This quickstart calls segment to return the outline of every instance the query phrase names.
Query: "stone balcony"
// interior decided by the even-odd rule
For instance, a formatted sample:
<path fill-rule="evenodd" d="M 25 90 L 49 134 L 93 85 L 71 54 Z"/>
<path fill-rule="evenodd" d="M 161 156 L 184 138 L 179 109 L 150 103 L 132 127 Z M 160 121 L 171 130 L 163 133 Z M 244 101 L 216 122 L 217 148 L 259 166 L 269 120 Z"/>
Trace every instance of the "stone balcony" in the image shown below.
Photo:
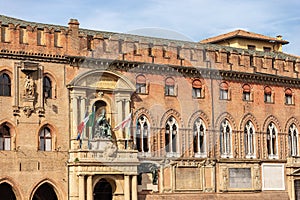
<path fill-rule="evenodd" d="M 95 140 L 90 142 L 89 149 L 83 149 L 71 150 L 69 151 L 70 155 L 69 159 L 69 163 L 78 163 L 76 164 L 83 163 L 94 163 L 110 165 L 137 165 L 139 164 L 138 155 L 138 151 L 130 149 L 118 149 L 118 147 L 113 143 L 107 140 Z"/>

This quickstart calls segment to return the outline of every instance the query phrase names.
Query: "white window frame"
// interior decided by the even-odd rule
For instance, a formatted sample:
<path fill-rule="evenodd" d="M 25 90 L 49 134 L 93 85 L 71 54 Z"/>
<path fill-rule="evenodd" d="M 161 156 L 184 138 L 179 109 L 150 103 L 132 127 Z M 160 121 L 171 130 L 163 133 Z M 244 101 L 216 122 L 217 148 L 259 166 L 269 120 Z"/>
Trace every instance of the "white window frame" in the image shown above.
<path fill-rule="evenodd" d="M 256 157 L 255 140 L 255 130 L 252 122 L 250 120 L 246 123 L 244 131 L 244 140 L 245 152 L 247 152 L 246 157 L 247 158 L 254 158 Z M 251 130 L 252 128 L 253 132 L 251 134 Z M 247 144 L 246 142 L 247 140 Z"/>
<path fill-rule="evenodd" d="M 299 155 L 298 146 L 299 146 L 298 143 L 298 132 L 297 128 L 295 124 L 292 124 L 289 128 L 288 139 L 290 151 L 290 156 L 297 156 Z M 296 133 L 296 135 L 293 134 Z"/>
<path fill-rule="evenodd" d="M 165 145 L 166 153 L 167 157 L 179 157 L 178 149 L 179 151 L 178 144 L 178 143 L 179 138 L 178 133 L 179 135 L 178 130 L 179 129 L 178 124 L 176 120 L 173 116 L 170 116 L 167 120 L 165 127 L 165 132 L 166 130 L 165 137 L 169 137 L 168 140 L 169 141 L 168 146 L 166 143 Z M 172 129 L 173 126 L 177 127 L 176 128 L 175 133 L 174 132 Z M 173 151 L 173 143 L 175 142 L 175 151 Z M 173 140 L 173 134 L 174 136 L 175 140 L 174 142 Z M 169 128 L 168 130 L 167 128 L 167 124 Z M 168 131 L 168 135 L 167 133 Z"/>
<path fill-rule="evenodd" d="M 148 118 L 144 115 L 142 115 L 137 118 L 135 135 L 134 136 L 134 140 L 136 147 L 139 139 L 139 143 L 141 146 L 141 151 L 138 150 L 140 149 L 136 149 L 140 152 L 138 153 L 141 154 L 144 156 L 150 156 L 151 149 L 151 145 L 150 136 L 151 135 L 150 130 L 150 124 Z M 144 146 L 145 146 L 144 141 L 145 135 L 147 139 L 147 141 L 148 151 L 145 151 Z M 146 125 L 147 127 L 147 129 L 143 129 L 145 128 Z M 139 127 L 138 125 L 139 123 Z M 138 136 L 139 134 L 139 138 Z"/>
<path fill-rule="evenodd" d="M 220 148 L 221 158 L 231 158 L 233 157 L 232 150 L 232 129 L 230 125 L 228 120 L 226 119 L 222 121 L 220 129 Z M 229 132 L 226 131 L 226 127 L 228 126 L 229 128 Z"/>
<path fill-rule="evenodd" d="M 196 137 L 197 150 L 194 149 L 194 156 L 197 157 L 207 157 L 206 142 L 206 128 L 204 123 L 202 119 L 201 118 L 197 118 L 194 123 L 193 130 L 193 141 L 195 144 L 195 139 Z M 202 144 L 202 148 L 201 149 L 200 142 L 200 138 L 202 133 L 202 135 L 203 140 Z M 203 130 L 201 133 L 201 130 L 200 129 L 202 125 Z"/>
<path fill-rule="evenodd" d="M 267 129 L 269 130 L 269 135 L 267 130 L 267 151 L 268 149 L 268 136 L 270 139 L 270 155 L 269 152 L 267 152 L 268 154 L 268 158 L 271 159 L 278 159 L 278 132 L 276 127 L 274 123 L 272 122 L 268 125 Z M 273 128 L 275 131 L 276 145 L 274 149 L 273 142 L 273 136 L 272 132 Z M 276 152 L 275 153 L 272 151 L 276 150 Z"/>

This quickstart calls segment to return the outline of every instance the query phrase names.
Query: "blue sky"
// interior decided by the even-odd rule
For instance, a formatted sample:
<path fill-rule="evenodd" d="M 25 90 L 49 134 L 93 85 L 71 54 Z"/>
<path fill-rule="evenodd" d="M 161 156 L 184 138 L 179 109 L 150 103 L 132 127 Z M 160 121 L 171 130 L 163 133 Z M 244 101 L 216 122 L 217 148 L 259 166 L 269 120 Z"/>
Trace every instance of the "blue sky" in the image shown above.
<path fill-rule="evenodd" d="M 79 20 L 81 28 L 127 33 L 139 33 L 170 38 L 176 38 L 188 40 L 197 41 L 231 31 L 237 29 L 242 29 L 274 37 L 281 34 L 283 38 L 291 43 L 284 46 L 284 51 L 293 54 L 300 55 L 300 0 L 249 0 L 245 1 L 241 0 L 142 0 L 113 0 L 109 1 L 95 0 L 42 0 L 38 1 L 34 0 L 0 0 L 0 14 L 35 22 L 54 24 L 66 26 L 70 18 L 75 18 Z"/>

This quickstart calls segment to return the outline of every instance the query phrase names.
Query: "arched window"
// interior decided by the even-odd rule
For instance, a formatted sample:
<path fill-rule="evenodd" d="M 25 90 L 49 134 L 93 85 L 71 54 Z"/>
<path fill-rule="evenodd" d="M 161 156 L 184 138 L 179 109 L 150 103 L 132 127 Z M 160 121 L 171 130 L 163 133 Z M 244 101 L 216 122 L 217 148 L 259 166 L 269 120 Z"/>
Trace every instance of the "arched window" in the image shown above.
<path fill-rule="evenodd" d="M 246 84 L 244 84 L 243 87 L 243 100 L 246 101 L 250 101 L 251 99 L 251 89 L 250 85 Z"/>
<path fill-rule="evenodd" d="M 39 150 L 44 151 L 51 151 L 52 149 L 52 138 L 50 129 L 47 127 L 43 127 L 39 134 Z"/>
<path fill-rule="evenodd" d="M 288 88 L 288 89 L 285 90 L 285 104 L 290 105 L 294 104 L 293 103 L 293 97 L 292 90 Z"/>
<path fill-rule="evenodd" d="M 254 158 L 255 156 L 255 130 L 253 125 L 251 121 L 248 121 L 245 126 L 244 131 L 244 138 L 245 150 L 246 158 Z"/>
<path fill-rule="evenodd" d="M 264 102 L 268 103 L 272 103 L 273 102 L 272 97 L 272 89 L 269 87 L 267 85 L 264 89 Z"/>
<path fill-rule="evenodd" d="M 193 98 L 201 98 L 203 97 L 202 90 L 202 84 L 200 80 L 198 79 L 197 79 L 193 81 L 192 86 L 193 90 L 192 91 Z"/>
<path fill-rule="evenodd" d="M 178 125 L 176 120 L 172 115 L 167 121 L 165 125 L 165 149 L 168 154 L 169 152 L 169 155 L 175 155 L 177 151 L 177 143 Z"/>
<path fill-rule="evenodd" d="M 11 81 L 9 76 L 7 75 L 9 74 L 4 73 L 0 75 L 0 96 L 11 96 Z"/>
<path fill-rule="evenodd" d="M 232 157 L 232 141 L 231 143 L 232 137 L 232 130 L 228 121 L 228 120 L 225 119 L 221 124 L 220 127 L 220 145 L 221 157 L 223 157 L 227 158 Z"/>
<path fill-rule="evenodd" d="M 165 95 L 168 96 L 175 96 L 175 82 L 173 78 L 170 77 L 166 79 L 165 82 Z"/>
<path fill-rule="evenodd" d="M 275 158 L 279 157 L 277 155 L 277 130 L 274 124 L 275 123 L 270 123 L 267 129 L 267 149 L 269 158 Z"/>
<path fill-rule="evenodd" d="M 292 156 L 297 156 L 298 154 L 298 132 L 296 127 L 295 124 L 292 124 L 289 128 L 288 136 L 289 146 L 289 155 Z"/>
<path fill-rule="evenodd" d="M 11 139 L 10 128 L 6 125 L 1 125 L 0 128 L 0 150 L 11 150 Z"/>
<path fill-rule="evenodd" d="M 44 76 L 43 81 L 43 93 L 45 98 L 52 98 L 52 84 L 51 80 L 48 76 Z"/>
<path fill-rule="evenodd" d="M 228 100 L 229 98 L 229 87 L 227 83 L 226 82 L 222 82 L 219 86 L 220 90 L 220 94 L 219 98 L 222 100 Z"/>
<path fill-rule="evenodd" d="M 138 75 L 136 78 L 136 93 L 142 94 L 146 94 L 147 93 L 146 86 L 146 79 L 144 75 Z"/>
<path fill-rule="evenodd" d="M 199 118 L 198 117 L 194 123 L 193 130 L 193 145 L 194 149 L 195 157 L 202 157 L 206 155 L 206 148 L 205 133 L 206 129 L 204 124 L 202 120 Z"/>
<path fill-rule="evenodd" d="M 136 125 L 137 123 L 136 132 L 136 137 L 135 135 L 136 142 L 136 146 L 138 151 L 141 152 L 149 152 L 150 150 L 150 125 L 148 120 L 146 116 L 145 115 L 141 115 L 137 120 Z"/>

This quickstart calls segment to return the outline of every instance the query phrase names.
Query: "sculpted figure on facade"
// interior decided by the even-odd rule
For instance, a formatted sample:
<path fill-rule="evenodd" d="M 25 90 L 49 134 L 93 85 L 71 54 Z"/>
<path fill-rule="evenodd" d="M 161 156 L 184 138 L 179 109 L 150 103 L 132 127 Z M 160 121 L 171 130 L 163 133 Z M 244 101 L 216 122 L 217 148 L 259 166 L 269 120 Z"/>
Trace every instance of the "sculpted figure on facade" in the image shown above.
<path fill-rule="evenodd" d="M 104 109 L 101 114 L 97 120 L 96 122 L 95 133 L 95 137 L 98 138 L 103 138 L 112 139 L 111 128 L 111 127 L 106 118 L 106 113 Z"/>
<path fill-rule="evenodd" d="M 33 97 L 34 95 L 35 90 L 35 86 L 33 81 L 30 76 L 31 75 L 26 75 L 24 83 L 24 87 L 25 89 L 24 93 L 25 95 L 23 96 L 29 97 Z"/>

